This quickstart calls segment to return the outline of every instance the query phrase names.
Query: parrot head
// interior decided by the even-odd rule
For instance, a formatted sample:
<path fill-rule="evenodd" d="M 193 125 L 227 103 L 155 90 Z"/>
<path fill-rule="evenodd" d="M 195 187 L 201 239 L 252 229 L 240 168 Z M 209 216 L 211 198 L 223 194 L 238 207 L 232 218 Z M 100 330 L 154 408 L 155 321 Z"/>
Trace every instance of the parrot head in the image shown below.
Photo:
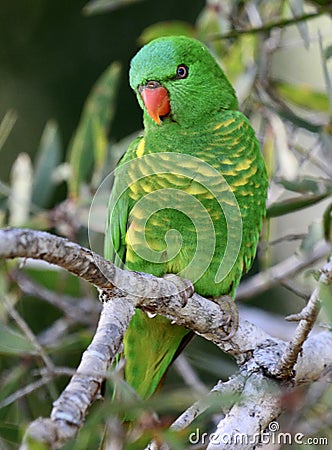
<path fill-rule="evenodd" d="M 161 125 L 171 122 L 177 122 L 180 126 L 189 127 L 198 122 L 200 123 L 216 112 L 226 109 L 237 109 L 237 99 L 233 88 L 220 67 L 205 45 L 194 39 L 182 36 L 171 36 L 156 39 L 144 46 L 134 57 L 131 62 L 129 77 L 131 87 L 136 93 L 140 105 L 146 114 L 150 124 Z"/>

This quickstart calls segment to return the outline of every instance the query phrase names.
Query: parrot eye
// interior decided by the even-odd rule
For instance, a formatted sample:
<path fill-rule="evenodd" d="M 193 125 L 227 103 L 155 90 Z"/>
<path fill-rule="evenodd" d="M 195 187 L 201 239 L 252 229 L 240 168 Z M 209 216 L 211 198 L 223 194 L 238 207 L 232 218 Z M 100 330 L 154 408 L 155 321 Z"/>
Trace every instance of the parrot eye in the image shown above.
<path fill-rule="evenodd" d="M 187 77 L 189 73 L 189 70 L 187 66 L 183 64 L 182 64 L 178 66 L 176 72 L 176 78 L 179 79 L 183 79 Z"/>

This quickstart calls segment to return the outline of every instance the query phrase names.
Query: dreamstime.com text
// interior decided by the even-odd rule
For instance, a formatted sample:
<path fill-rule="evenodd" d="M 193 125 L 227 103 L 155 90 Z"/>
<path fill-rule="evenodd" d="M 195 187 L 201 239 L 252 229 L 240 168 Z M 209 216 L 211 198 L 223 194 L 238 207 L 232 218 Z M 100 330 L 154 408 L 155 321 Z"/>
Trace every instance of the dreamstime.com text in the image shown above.
<path fill-rule="evenodd" d="M 206 433 L 201 433 L 200 429 L 198 428 L 187 437 L 191 445 L 198 444 L 206 445 L 209 444 L 220 445 L 224 444 L 231 445 L 268 444 L 283 445 L 290 445 L 294 444 L 301 445 L 313 445 L 328 446 L 328 438 L 324 437 L 307 437 L 301 433 L 280 432 L 278 423 L 274 421 L 269 424 L 267 431 L 250 435 L 235 432 L 231 434 L 229 433 L 218 433 L 218 432 L 210 434 Z"/>

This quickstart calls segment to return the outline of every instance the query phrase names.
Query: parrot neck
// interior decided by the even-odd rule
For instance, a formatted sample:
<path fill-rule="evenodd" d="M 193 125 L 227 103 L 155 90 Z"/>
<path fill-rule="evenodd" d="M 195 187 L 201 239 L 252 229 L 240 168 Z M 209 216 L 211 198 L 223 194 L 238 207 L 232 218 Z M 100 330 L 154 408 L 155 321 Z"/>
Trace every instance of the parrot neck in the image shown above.
<path fill-rule="evenodd" d="M 171 117 L 166 117 L 161 120 L 161 124 L 156 124 L 147 113 L 144 113 L 143 120 L 144 118 L 144 124 L 145 136 L 148 134 L 152 134 L 161 138 L 164 136 L 170 135 L 175 136 L 182 135 L 186 136 L 191 135 L 195 135 L 209 133 L 213 130 L 214 125 L 217 120 L 212 116 L 200 121 L 193 124 L 183 123 L 175 120 Z"/>

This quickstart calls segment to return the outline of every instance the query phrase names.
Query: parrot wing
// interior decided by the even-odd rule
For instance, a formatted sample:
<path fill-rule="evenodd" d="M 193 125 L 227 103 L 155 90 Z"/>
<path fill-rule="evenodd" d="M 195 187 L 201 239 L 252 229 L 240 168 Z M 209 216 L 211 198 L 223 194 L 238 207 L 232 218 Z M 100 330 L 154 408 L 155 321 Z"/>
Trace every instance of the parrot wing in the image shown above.
<path fill-rule="evenodd" d="M 115 176 L 114 184 L 110 196 L 108 206 L 108 210 L 105 230 L 104 249 L 104 257 L 112 262 L 118 267 L 123 268 L 126 256 L 126 235 L 129 224 L 128 221 L 130 209 L 129 198 L 127 195 L 122 195 L 118 188 L 117 178 Z M 135 155 L 139 142 L 144 138 L 140 137 L 132 142 L 123 156 L 118 163 L 117 167 L 129 159 L 128 156 Z"/>
<path fill-rule="evenodd" d="M 187 329 L 171 324 L 169 320 L 161 316 L 151 319 L 142 311 L 137 308 L 124 338 L 124 354 L 126 359 L 125 374 L 126 381 L 131 385 L 142 398 L 148 398 L 156 389 L 167 368 L 174 358 L 175 354 L 183 339 L 187 341 L 192 336 Z M 126 238 L 127 231 L 130 225 L 129 216 L 133 205 L 128 195 L 122 195 L 123 183 L 120 176 L 116 176 L 109 200 L 104 246 L 104 256 L 117 266 L 123 268 L 126 262 L 126 253 L 127 249 Z M 133 141 L 125 154 L 119 162 L 118 166 L 139 156 L 139 144 L 145 142 L 141 136 Z"/>

